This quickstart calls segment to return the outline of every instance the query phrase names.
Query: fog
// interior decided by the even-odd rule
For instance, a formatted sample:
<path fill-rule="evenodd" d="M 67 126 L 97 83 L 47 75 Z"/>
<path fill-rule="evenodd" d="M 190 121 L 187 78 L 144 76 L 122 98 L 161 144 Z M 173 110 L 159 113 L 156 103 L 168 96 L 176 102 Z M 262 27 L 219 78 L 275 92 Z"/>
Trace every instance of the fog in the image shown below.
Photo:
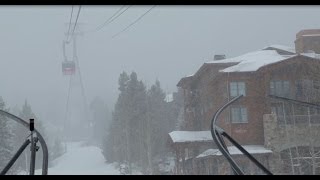
<path fill-rule="evenodd" d="M 123 71 L 136 71 L 147 85 L 151 84 L 158 78 L 164 88 L 168 92 L 176 91 L 176 84 L 182 77 L 192 74 L 206 61 L 210 60 L 215 53 L 226 54 L 227 58 L 275 43 L 279 43 L 290 46 L 294 45 L 292 40 L 297 32 L 302 29 L 319 27 L 320 23 L 317 18 L 320 14 L 318 6 L 268 6 L 264 7 L 256 6 L 157 6 L 142 19 L 126 31 L 115 38 L 111 39 L 113 35 L 121 30 L 147 10 L 150 6 L 133 6 L 126 12 L 112 23 L 97 32 L 85 34 L 78 38 L 78 55 L 85 91 L 90 102 L 95 96 L 100 96 L 106 100 L 111 109 L 118 93 L 117 84 L 119 74 Z M 1 84 L 0 93 L 4 98 L 9 106 L 21 105 L 26 98 L 32 105 L 35 112 L 43 119 L 49 119 L 62 118 L 66 100 L 68 84 L 68 77 L 63 76 L 61 70 L 61 63 L 63 59 L 62 44 L 70 16 L 71 6 L 1 6 L 0 11 L 1 32 L 0 37 L 0 80 Z M 93 29 L 100 25 L 117 10 L 120 6 L 83 6 L 78 22 L 85 24 L 80 28 L 84 31 Z M 75 11 L 79 8 L 75 5 Z"/>
<path fill-rule="evenodd" d="M 274 44 L 279 44 L 294 47 L 294 41 L 296 33 L 303 29 L 315 29 L 320 27 L 320 6 L 314 6 L 156 6 L 147 14 L 128 29 L 114 38 L 111 38 L 138 18 L 152 6 L 138 6 L 134 5 L 111 23 L 97 31 L 77 36 L 77 53 L 87 104 L 91 103 L 95 97 L 101 97 L 111 112 L 119 95 L 118 84 L 119 75 L 124 71 L 129 74 L 134 71 L 148 88 L 158 79 L 165 93 L 172 93 L 177 91 L 177 83 L 181 78 L 195 73 L 204 62 L 212 60 L 215 54 L 225 54 L 227 58 L 236 56 Z M 65 117 L 66 107 L 70 77 L 62 74 L 61 64 L 64 59 L 62 43 L 65 40 L 72 6 L 0 6 L 0 95 L 4 100 L 9 108 L 21 107 L 26 99 L 32 107 L 33 112 L 43 121 L 53 124 L 57 122 L 62 123 Z M 78 20 L 78 30 L 84 32 L 93 30 L 101 25 L 121 7 L 119 6 L 87 6 L 83 5 Z M 72 49 L 68 46 L 68 58 L 72 61 Z M 73 23 L 79 6 L 74 6 Z M 73 96 L 73 105 L 80 103 Z"/>

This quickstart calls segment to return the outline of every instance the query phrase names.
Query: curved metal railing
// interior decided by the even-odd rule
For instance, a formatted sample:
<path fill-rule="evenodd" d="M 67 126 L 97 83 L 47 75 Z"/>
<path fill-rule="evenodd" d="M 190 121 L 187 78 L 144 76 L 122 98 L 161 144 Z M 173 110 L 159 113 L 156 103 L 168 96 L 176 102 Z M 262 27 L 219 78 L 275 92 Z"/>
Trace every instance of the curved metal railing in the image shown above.
<path fill-rule="evenodd" d="M 40 133 L 35 129 L 34 130 L 39 140 L 40 144 L 42 148 L 43 155 L 42 170 L 42 175 L 47 175 L 48 171 L 48 150 L 47 145 L 44 139 Z M 0 114 L 5 116 L 13 120 L 27 128 L 29 128 L 29 123 L 28 123 L 22 119 L 12 114 L 2 110 L 0 110 Z M 19 150 L 18 152 L 19 152 L 21 148 L 23 152 L 23 150 L 30 142 L 31 141 L 26 141 Z M 3 173 L 5 174 L 4 170 L 3 172 L 2 170 L 1 174 Z"/>
<path fill-rule="evenodd" d="M 231 156 L 224 141 L 222 137 L 223 136 L 226 138 L 237 148 L 246 156 L 258 167 L 268 175 L 272 175 L 272 173 L 258 161 L 249 153 L 239 144 L 221 128 L 216 125 L 219 115 L 230 105 L 240 99 L 244 95 L 240 95 L 240 96 L 234 98 L 230 101 L 217 110 L 212 119 L 211 124 L 211 134 L 213 138 L 214 141 L 218 147 L 218 148 L 223 155 L 228 161 L 235 175 L 244 175 L 244 173 Z"/>

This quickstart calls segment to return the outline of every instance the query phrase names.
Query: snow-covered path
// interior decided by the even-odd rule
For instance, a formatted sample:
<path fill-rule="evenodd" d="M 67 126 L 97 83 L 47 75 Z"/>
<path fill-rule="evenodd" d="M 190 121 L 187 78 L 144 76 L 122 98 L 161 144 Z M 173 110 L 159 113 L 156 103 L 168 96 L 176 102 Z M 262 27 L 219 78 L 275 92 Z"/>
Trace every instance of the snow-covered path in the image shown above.
<path fill-rule="evenodd" d="M 103 156 L 100 148 L 93 146 L 82 146 L 81 143 L 68 143 L 67 146 L 67 152 L 63 155 L 54 161 L 54 166 L 48 169 L 48 174 L 51 175 L 112 175 L 116 175 L 120 174 L 113 164 L 109 164 L 105 163 L 104 156 Z M 35 174 L 41 174 L 41 170 L 37 170 Z"/>

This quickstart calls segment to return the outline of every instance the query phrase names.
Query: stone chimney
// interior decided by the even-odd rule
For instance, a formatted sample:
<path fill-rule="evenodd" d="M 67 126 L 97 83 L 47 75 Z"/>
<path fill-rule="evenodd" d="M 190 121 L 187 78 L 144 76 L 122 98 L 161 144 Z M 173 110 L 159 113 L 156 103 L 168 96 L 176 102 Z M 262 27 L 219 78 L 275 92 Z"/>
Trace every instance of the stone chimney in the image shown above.
<path fill-rule="evenodd" d="M 304 29 L 306 30 L 302 30 L 296 34 L 295 47 L 297 53 L 307 53 L 312 51 L 318 54 L 320 54 L 320 29 Z"/>
<path fill-rule="evenodd" d="M 222 54 L 218 55 L 214 55 L 214 61 L 226 59 L 226 55 Z"/>

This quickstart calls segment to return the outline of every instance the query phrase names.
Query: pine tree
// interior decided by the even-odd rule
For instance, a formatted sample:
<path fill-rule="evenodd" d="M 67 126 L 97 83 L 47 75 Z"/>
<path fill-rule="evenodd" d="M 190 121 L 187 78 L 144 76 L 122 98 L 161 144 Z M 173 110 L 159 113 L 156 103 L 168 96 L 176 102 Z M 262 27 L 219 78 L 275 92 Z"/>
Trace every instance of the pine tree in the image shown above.
<path fill-rule="evenodd" d="M 124 163 L 126 156 L 125 152 L 126 144 L 127 143 L 125 137 L 124 138 L 125 132 L 124 128 L 124 123 L 123 119 L 125 119 L 125 117 L 124 108 L 126 103 L 125 100 L 127 96 L 126 94 L 127 92 L 127 88 L 129 80 L 129 76 L 126 72 L 122 72 L 119 77 L 118 81 L 120 94 L 119 95 L 112 114 L 112 120 L 108 129 L 109 130 L 105 132 L 105 139 L 103 145 L 103 153 L 107 161 L 112 162 L 116 161 L 120 163 Z"/>
<path fill-rule="evenodd" d="M 146 98 L 146 88 L 142 81 L 139 81 L 135 72 L 132 72 L 130 76 L 130 80 L 128 84 L 128 95 L 126 103 L 126 109 L 127 117 L 125 129 L 126 129 L 129 150 L 128 150 L 130 159 L 129 162 L 131 163 L 135 163 L 145 169 L 144 166 L 147 160 L 146 157 L 146 144 L 143 138 L 144 138 L 145 125 L 147 109 Z M 131 164 L 129 164 L 129 173 L 132 168 L 130 168 Z"/>
<path fill-rule="evenodd" d="M 10 160 L 13 156 L 13 146 L 12 141 L 13 135 L 10 128 L 9 124 L 9 120 L 5 117 L 6 116 L 0 115 L 0 169 L 1 171 Z M 0 97 L 0 109 L 3 110 L 8 111 L 5 106 L 5 102 L 3 100 L 1 96 Z M 8 174 L 10 174 L 14 173 L 13 171 L 9 171 Z"/>
<path fill-rule="evenodd" d="M 109 128 L 106 132 L 106 136 L 103 145 L 103 153 L 107 160 L 111 162 L 117 161 L 124 174 L 131 174 L 133 165 L 141 167 L 144 174 L 153 174 L 157 173 L 154 161 L 159 157 L 166 155 L 167 151 L 165 142 L 167 141 L 167 134 L 174 128 L 173 111 L 165 100 L 165 94 L 160 85 L 158 79 L 153 86 L 147 91 L 144 84 L 140 79 L 139 81 L 137 75 L 134 71 L 128 76 L 126 72 L 121 73 L 118 81 L 120 94 L 119 95 L 112 114 L 112 121 Z"/>
<path fill-rule="evenodd" d="M 105 156 L 109 156 L 109 161 L 111 157 L 105 153 L 112 152 L 113 156 L 121 164 L 125 164 L 128 170 L 127 173 L 132 174 L 132 164 L 140 165 L 144 165 L 146 162 L 146 158 L 145 141 L 143 140 L 147 108 L 146 101 L 146 88 L 142 81 L 139 81 L 136 72 L 131 72 L 130 77 L 124 72 L 120 74 L 119 81 L 119 89 L 120 93 L 116 102 L 112 116 L 112 122 L 110 126 L 109 133 L 108 137 L 104 144 L 104 152 Z"/>
<path fill-rule="evenodd" d="M 154 161 L 155 157 L 164 151 L 165 144 L 166 140 L 166 133 L 167 133 L 166 129 L 168 117 L 167 118 L 168 113 L 166 110 L 165 94 L 163 90 L 161 88 L 160 83 L 157 79 L 155 83 L 155 84 L 151 86 L 151 87 L 148 91 L 148 116 L 146 124 L 147 124 L 146 132 L 147 148 L 148 165 L 151 171 L 151 173 L 154 173 L 155 168 L 152 162 Z"/>

